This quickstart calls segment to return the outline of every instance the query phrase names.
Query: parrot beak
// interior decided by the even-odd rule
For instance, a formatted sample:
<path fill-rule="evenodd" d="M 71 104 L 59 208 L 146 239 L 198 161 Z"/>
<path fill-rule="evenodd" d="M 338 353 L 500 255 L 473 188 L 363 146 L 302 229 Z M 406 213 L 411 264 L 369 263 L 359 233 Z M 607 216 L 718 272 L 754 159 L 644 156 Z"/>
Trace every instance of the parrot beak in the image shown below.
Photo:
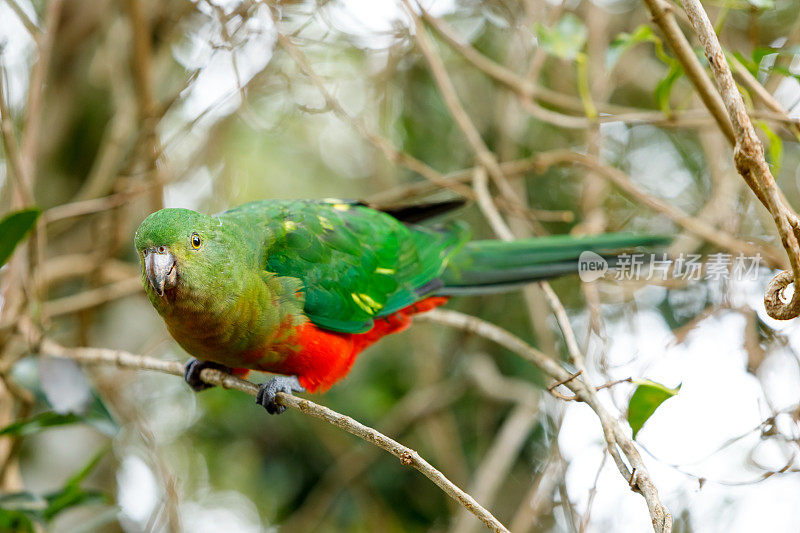
<path fill-rule="evenodd" d="M 175 257 L 166 247 L 160 246 L 156 248 L 150 248 L 145 251 L 145 259 L 144 259 L 146 275 L 151 286 L 159 296 L 164 296 L 164 290 L 177 286 L 177 269 Z"/>

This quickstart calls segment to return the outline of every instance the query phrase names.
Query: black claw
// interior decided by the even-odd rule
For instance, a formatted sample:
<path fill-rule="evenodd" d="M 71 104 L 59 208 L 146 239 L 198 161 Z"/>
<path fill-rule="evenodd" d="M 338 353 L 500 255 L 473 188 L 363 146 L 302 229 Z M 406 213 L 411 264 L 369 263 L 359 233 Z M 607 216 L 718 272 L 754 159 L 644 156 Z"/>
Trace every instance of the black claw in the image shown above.
<path fill-rule="evenodd" d="M 286 410 L 286 407 L 276 402 L 276 396 L 278 392 L 282 392 L 290 394 L 294 392 L 305 392 L 305 390 L 300 384 L 296 376 L 276 376 L 260 385 L 256 399 L 256 403 L 264 407 L 269 414 L 280 414 Z"/>
<path fill-rule="evenodd" d="M 186 364 L 184 378 L 186 382 L 196 393 L 207 389 L 214 386 L 201 380 L 200 375 L 202 369 L 211 368 L 230 373 L 231 369 L 220 364 L 209 361 L 202 361 L 192 358 Z"/>

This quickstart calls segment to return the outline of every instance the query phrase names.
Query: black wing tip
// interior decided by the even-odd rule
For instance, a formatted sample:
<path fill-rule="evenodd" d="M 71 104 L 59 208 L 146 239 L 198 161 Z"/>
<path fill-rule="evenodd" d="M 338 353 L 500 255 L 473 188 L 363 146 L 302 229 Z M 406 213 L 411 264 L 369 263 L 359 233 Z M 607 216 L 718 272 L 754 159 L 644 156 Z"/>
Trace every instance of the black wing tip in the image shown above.
<path fill-rule="evenodd" d="M 388 214 L 402 222 L 411 224 L 424 221 L 465 206 L 469 201 L 464 198 L 456 198 L 447 200 L 432 202 L 407 204 L 385 205 L 375 205 L 369 204 L 370 207 Z"/>

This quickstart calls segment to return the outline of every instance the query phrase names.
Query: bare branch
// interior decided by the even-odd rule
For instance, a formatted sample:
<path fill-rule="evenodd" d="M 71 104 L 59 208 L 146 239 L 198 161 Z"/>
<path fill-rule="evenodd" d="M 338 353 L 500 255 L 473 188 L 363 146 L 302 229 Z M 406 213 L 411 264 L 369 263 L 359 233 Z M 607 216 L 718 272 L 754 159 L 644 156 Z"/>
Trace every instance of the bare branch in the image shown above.
<path fill-rule="evenodd" d="M 36 25 L 28 16 L 18 3 L 16 0 L 4 0 L 14 12 L 15 14 L 25 27 L 28 32 L 36 39 L 40 33 L 40 29 Z"/>
<path fill-rule="evenodd" d="M 43 306 L 43 315 L 49 318 L 77 312 L 92 308 L 114 300 L 141 292 L 141 279 L 139 275 L 121 280 L 105 286 L 92 289 L 76 294 L 45 302 Z"/>
<path fill-rule="evenodd" d="M 700 40 L 718 86 L 723 102 L 733 126 L 735 140 L 734 159 L 738 171 L 772 215 L 790 262 L 793 279 L 796 287 L 800 287 L 800 245 L 798 241 L 800 226 L 797 215 L 788 205 L 779 190 L 764 156 L 763 147 L 754 129 L 729 67 L 713 26 L 699 0 L 685 0 L 684 6 L 693 28 Z M 774 318 L 784 320 L 800 316 L 800 292 L 796 290 L 790 303 L 784 304 L 774 291 L 765 295 L 765 304 L 768 314 Z M 770 285 L 788 280 L 785 275 L 780 275 Z"/>
<path fill-rule="evenodd" d="M 556 150 L 543 154 L 543 160 L 551 164 L 566 162 L 573 162 L 597 171 L 599 175 L 612 182 L 640 203 L 666 216 L 689 231 L 722 248 L 736 252 L 751 255 L 760 254 L 771 265 L 786 265 L 786 259 L 778 250 L 746 242 L 718 229 L 698 218 L 690 216 L 679 209 L 664 201 L 649 194 L 640 187 L 631 181 L 625 173 L 613 167 L 604 165 L 591 156 L 565 150 Z"/>
<path fill-rule="evenodd" d="M 51 0 L 46 7 L 43 24 L 44 31 L 39 34 L 37 41 L 39 57 L 31 72 L 25 118 L 22 135 L 21 146 L 21 163 L 25 169 L 23 176 L 27 182 L 27 187 L 32 190 L 37 168 L 39 141 L 39 130 L 42 118 L 42 103 L 50 62 L 63 2 L 62 0 Z"/>
<path fill-rule="evenodd" d="M 431 465 L 416 452 L 370 427 L 360 423 L 352 418 L 310 401 L 283 393 L 278 393 L 278 402 L 283 405 L 300 411 L 311 416 L 322 420 L 383 449 L 398 458 L 404 466 L 411 466 L 422 473 L 438 486 L 449 496 L 482 521 L 491 531 L 504 532 L 508 531 L 493 515 L 479 504 L 474 498 L 447 479 L 441 472 Z M 81 364 L 94 365 L 107 365 L 136 370 L 149 370 L 180 376 L 184 375 L 184 365 L 178 362 L 161 360 L 124 351 L 88 347 L 76 348 L 67 348 L 47 338 L 38 341 L 38 350 L 41 354 L 72 359 Z M 204 382 L 227 389 L 234 389 L 256 397 L 258 385 L 214 369 L 203 369 L 200 377 Z M 22 322 L 21 329 L 29 339 L 36 333 L 28 322 Z"/>
<path fill-rule="evenodd" d="M 611 416 L 597 398 L 596 391 L 578 376 L 573 376 L 554 358 L 538 350 L 504 329 L 478 318 L 454 311 L 437 309 L 419 316 L 419 319 L 436 322 L 477 334 L 502 346 L 534 364 L 555 379 L 561 381 L 579 398 L 592 408 L 597 415 L 603 428 L 608 450 L 625 481 L 631 484 L 632 489 L 642 494 L 648 506 L 655 533 L 669 533 L 672 529 L 672 518 L 668 510 L 661 502 L 656 488 L 652 481 L 641 457 L 633 442 Z M 620 450 L 627 460 L 627 465 L 620 454 Z"/>
<path fill-rule="evenodd" d="M 724 105 L 707 73 L 697 58 L 690 44 L 681 30 L 672 13 L 672 6 L 664 0 L 644 0 L 653 16 L 653 21 L 658 25 L 684 69 L 685 73 L 698 90 L 699 95 L 713 116 L 722 132 L 731 144 L 735 143 L 734 132 Z"/>
<path fill-rule="evenodd" d="M 463 106 L 458 96 L 441 58 L 435 51 L 432 42 L 428 36 L 421 18 L 416 12 L 408 0 L 402 0 L 415 25 L 415 38 L 420 50 L 427 61 L 433 76 L 449 111 L 466 138 L 474 152 L 477 159 L 486 169 L 499 189 L 501 196 L 508 201 L 516 202 L 516 194 L 510 186 L 494 155 L 487 146 Z"/>
<path fill-rule="evenodd" d="M 2 138 L 6 162 L 15 185 L 14 192 L 14 200 L 15 208 L 33 204 L 33 195 L 27 179 L 24 175 L 24 167 L 20 148 L 15 133 L 11 113 L 6 100 L 5 91 L 5 79 L 4 70 L 0 63 L 0 134 Z"/>

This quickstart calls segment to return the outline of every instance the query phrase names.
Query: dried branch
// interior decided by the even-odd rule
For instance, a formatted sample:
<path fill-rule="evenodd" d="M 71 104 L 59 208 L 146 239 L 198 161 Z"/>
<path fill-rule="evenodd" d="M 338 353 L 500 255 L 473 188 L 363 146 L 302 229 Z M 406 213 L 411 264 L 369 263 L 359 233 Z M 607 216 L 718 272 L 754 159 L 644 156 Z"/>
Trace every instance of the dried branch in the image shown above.
<path fill-rule="evenodd" d="M 782 266 L 786 264 L 786 258 L 780 251 L 770 247 L 762 246 L 740 240 L 733 236 L 696 217 L 692 217 L 679 209 L 664 201 L 651 195 L 635 183 L 623 172 L 618 169 L 603 164 L 591 156 L 566 150 L 555 150 L 544 154 L 542 160 L 550 164 L 573 162 L 594 170 L 601 176 L 607 179 L 642 204 L 666 216 L 692 233 L 724 249 L 739 253 L 750 255 L 760 254 L 769 264 L 776 266 Z"/>
<path fill-rule="evenodd" d="M 42 120 L 42 101 L 46 85 L 45 81 L 49 70 L 50 62 L 63 2 L 63 0 L 51 0 L 47 5 L 44 16 L 43 26 L 44 30 L 37 36 L 38 59 L 33 67 L 30 78 L 25 117 L 22 134 L 21 147 L 21 163 L 25 169 L 23 176 L 27 181 L 26 186 L 32 191 L 36 172 L 36 165 L 38 160 L 39 138 L 39 130 Z"/>
<path fill-rule="evenodd" d="M 15 185 L 13 203 L 17 208 L 33 204 L 33 194 L 28 179 L 24 176 L 25 168 L 22 162 L 21 150 L 17 139 L 15 135 L 13 122 L 5 94 L 5 71 L 0 63 L 0 134 L 2 138 L 6 164 L 10 171 L 11 177 Z"/>
<path fill-rule="evenodd" d="M 103 304 L 129 295 L 141 293 L 141 280 L 140 276 L 136 276 L 123 279 L 108 285 L 52 300 L 45 302 L 43 306 L 43 315 L 49 318 L 74 313 L 95 307 Z"/>
<path fill-rule="evenodd" d="M 651 479 L 644 463 L 632 440 L 625 434 L 617 421 L 613 419 L 597 398 L 596 391 L 579 376 L 574 376 L 559 363 L 557 359 L 538 350 L 504 329 L 476 317 L 449 310 L 436 309 L 418 317 L 418 319 L 436 322 L 476 334 L 500 345 L 539 367 L 553 378 L 562 382 L 582 401 L 591 407 L 597 415 L 603 428 L 608 451 L 614 460 L 619 472 L 632 489 L 642 494 L 648 506 L 655 533 L 669 533 L 672 529 L 672 518 L 668 510 L 661 502 L 656 488 Z M 627 460 L 623 460 L 620 450 Z"/>
<path fill-rule="evenodd" d="M 516 202 L 516 194 L 510 186 L 497 160 L 482 138 L 463 106 L 441 58 L 435 51 L 421 18 L 411 5 L 409 0 L 402 0 L 407 12 L 413 18 L 415 29 L 415 37 L 418 47 L 428 63 L 432 74 L 444 100 L 445 104 L 473 150 L 478 161 L 488 172 L 500 192 L 501 197 L 510 202 Z"/>
<path fill-rule="evenodd" d="M 672 49 L 678 57 L 701 98 L 713 114 L 726 137 L 734 146 L 734 159 L 737 170 L 754 193 L 771 214 L 779 233 L 791 267 L 791 274 L 781 273 L 772 280 L 765 291 L 764 302 L 768 314 L 774 318 L 785 320 L 800 316 L 800 295 L 796 290 L 790 302 L 785 303 L 782 298 L 783 291 L 791 281 L 800 281 L 800 247 L 797 242 L 800 231 L 800 220 L 778 188 L 764 157 L 763 147 L 756 134 L 712 24 L 699 1 L 695 0 L 685 2 L 684 6 L 690 22 L 701 43 L 714 75 L 719 91 L 714 88 L 674 17 L 671 6 L 662 0 L 645 0 L 655 22 L 659 25 Z M 727 115 L 723 121 L 720 108 Z"/>
<path fill-rule="evenodd" d="M 470 488 L 470 492 L 476 498 L 484 502 L 494 502 L 503 481 L 507 476 L 527 438 L 537 422 L 538 409 L 521 403 L 513 409 L 499 429 L 493 442 L 475 473 Z M 467 511 L 461 510 L 458 514 L 450 530 L 455 533 L 467 533 L 473 531 L 477 524 Z"/>
<path fill-rule="evenodd" d="M 322 420 L 383 449 L 398 458 L 404 466 L 412 466 L 441 488 L 444 492 L 477 517 L 492 531 L 505 532 L 509 531 L 488 511 L 473 498 L 450 481 L 438 470 L 431 465 L 416 452 L 379 432 L 349 417 L 310 401 L 282 393 L 278 393 L 278 402 L 284 406 L 294 408 L 306 414 Z M 124 351 L 89 347 L 67 348 L 47 338 L 42 338 L 36 343 L 40 354 L 71 359 L 81 364 L 90 365 L 110 365 L 127 369 L 155 371 L 180 376 L 184 375 L 184 365 L 178 362 L 161 360 Z M 214 369 L 203 369 L 200 377 L 204 382 L 227 389 L 234 389 L 256 397 L 258 385 Z M 21 330 L 31 341 L 36 331 L 26 320 L 19 325 Z"/>
<path fill-rule="evenodd" d="M 783 290 L 793 278 L 796 287 L 800 287 L 800 245 L 797 240 L 800 233 L 800 222 L 796 214 L 782 196 L 764 156 L 764 149 L 755 131 L 735 82 L 716 34 L 707 14 L 698 0 L 685 0 L 684 6 L 693 28 L 701 42 L 732 124 L 735 138 L 734 159 L 737 170 L 772 215 L 791 266 L 791 278 L 782 272 L 772 280 L 765 294 L 764 301 L 768 314 L 775 319 L 786 320 L 800 315 L 800 291 L 795 291 L 791 301 L 786 305 L 780 297 Z"/>
<path fill-rule="evenodd" d="M 732 145 L 735 141 L 735 136 L 724 104 L 704 68 L 700 63 L 672 13 L 672 6 L 664 0 L 644 0 L 651 13 L 654 21 L 659 27 L 683 68 L 686 75 L 698 90 L 698 94 L 714 118 L 722 132 Z"/>
<path fill-rule="evenodd" d="M 5 0 L 14 13 L 29 33 L 35 38 L 40 34 L 40 30 L 32 20 L 28 16 L 18 3 L 16 0 Z"/>

